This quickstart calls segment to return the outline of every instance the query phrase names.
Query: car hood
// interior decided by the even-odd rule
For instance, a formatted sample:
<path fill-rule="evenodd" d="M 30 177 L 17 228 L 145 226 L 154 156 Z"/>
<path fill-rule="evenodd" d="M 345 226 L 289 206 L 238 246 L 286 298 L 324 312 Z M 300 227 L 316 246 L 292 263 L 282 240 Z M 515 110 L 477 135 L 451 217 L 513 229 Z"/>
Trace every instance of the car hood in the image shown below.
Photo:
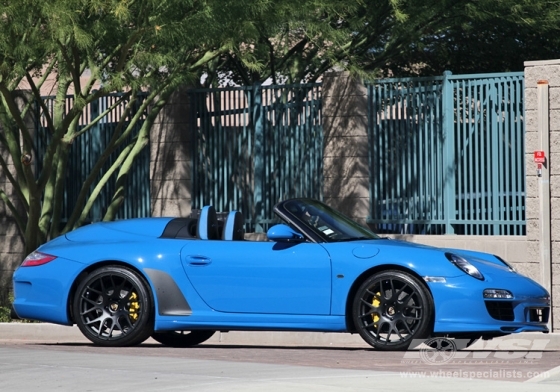
<path fill-rule="evenodd" d="M 509 269 L 509 267 L 503 263 L 493 254 L 483 252 L 452 248 L 440 248 L 432 246 L 414 243 L 398 240 L 383 239 L 381 240 L 377 240 L 379 244 L 382 244 L 386 246 L 396 246 L 403 248 L 429 251 L 434 252 L 453 253 L 462 257 L 470 261 L 488 263 L 504 268 Z M 368 241 L 368 243 L 375 244 L 375 242 Z"/>
<path fill-rule="evenodd" d="M 400 260 L 404 266 L 414 269 L 420 274 L 442 274 L 442 276 L 458 276 L 464 274 L 448 260 L 445 254 L 452 253 L 462 257 L 475 266 L 484 276 L 499 276 L 506 275 L 512 277 L 516 275 L 510 268 L 494 255 L 487 253 L 458 249 L 437 247 L 397 240 L 383 238 L 375 240 L 365 240 L 352 242 L 352 253 L 357 259 L 370 260 L 374 263 L 391 263 L 395 260 Z M 341 247 L 350 242 L 339 243 Z M 337 251 L 331 248 L 334 255 Z"/>

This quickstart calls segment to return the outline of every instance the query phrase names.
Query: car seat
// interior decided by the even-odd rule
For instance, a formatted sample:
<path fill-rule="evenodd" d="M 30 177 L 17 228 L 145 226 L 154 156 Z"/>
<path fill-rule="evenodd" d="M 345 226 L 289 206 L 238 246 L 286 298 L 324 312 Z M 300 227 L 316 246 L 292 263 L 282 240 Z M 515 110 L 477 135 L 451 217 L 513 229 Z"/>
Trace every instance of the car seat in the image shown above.
<path fill-rule="evenodd" d="M 204 240 L 215 240 L 219 239 L 218 228 L 218 224 L 216 212 L 213 206 L 204 206 L 201 211 L 198 221 L 197 228 L 197 238 Z"/>
<path fill-rule="evenodd" d="M 222 240 L 244 240 L 244 217 L 240 212 L 236 211 L 231 211 L 227 216 L 223 229 L 222 234 Z"/>

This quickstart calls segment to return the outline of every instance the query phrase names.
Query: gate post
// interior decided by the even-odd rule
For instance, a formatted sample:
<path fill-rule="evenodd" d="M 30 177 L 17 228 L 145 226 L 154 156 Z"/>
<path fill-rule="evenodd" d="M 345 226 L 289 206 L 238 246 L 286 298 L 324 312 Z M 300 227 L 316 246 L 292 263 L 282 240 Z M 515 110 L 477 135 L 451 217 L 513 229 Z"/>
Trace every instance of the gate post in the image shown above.
<path fill-rule="evenodd" d="M 552 273 L 551 254 L 550 250 L 551 246 L 551 231 L 550 182 L 550 162 L 543 163 L 542 175 L 538 176 L 539 215 L 540 227 L 540 261 L 541 283 L 552 294 Z M 545 152 L 545 157 L 550 157 L 549 112 L 549 85 L 547 80 L 539 80 L 537 83 L 537 127 L 540 150 Z M 549 328 L 552 328 L 552 320 L 549 320 Z"/>

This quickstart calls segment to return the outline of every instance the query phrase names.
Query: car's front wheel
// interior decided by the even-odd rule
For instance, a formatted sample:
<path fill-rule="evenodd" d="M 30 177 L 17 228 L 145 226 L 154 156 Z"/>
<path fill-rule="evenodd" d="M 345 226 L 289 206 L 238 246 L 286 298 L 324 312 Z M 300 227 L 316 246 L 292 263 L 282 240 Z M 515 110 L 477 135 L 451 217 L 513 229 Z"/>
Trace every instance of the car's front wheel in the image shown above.
<path fill-rule="evenodd" d="M 361 337 L 374 348 L 382 350 L 406 350 L 415 339 L 424 339 L 430 336 L 432 327 L 433 305 L 431 295 L 423 284 L 414 276 L 403 271 L 389 270 L 374 274 L 361 284 L 354 296 L 352 314 L 354 323 Z"/>
<path fill-rule="evenodd" d="M 153 333 L 153 304 L 151 292 L 147 283 L 136 271 L 120 266 L 106 266 L 98 269 L 89 274 L 78 286 L 73 303 L 73 312 L 75 321 L 84 336 L 97 345 L 113 347 L 137 345 L 146 340 Z"/>
<path fill-rule="evenodd" d="M 188 347 L 197 345 L 204 342 L 214 335 L 215 331 L 213 330 L 194 330 L 190 331 L 174 331 L 158 332 L 154 333 L 151 337 L 158 342 L 167 346 L 174 347 Z"/>

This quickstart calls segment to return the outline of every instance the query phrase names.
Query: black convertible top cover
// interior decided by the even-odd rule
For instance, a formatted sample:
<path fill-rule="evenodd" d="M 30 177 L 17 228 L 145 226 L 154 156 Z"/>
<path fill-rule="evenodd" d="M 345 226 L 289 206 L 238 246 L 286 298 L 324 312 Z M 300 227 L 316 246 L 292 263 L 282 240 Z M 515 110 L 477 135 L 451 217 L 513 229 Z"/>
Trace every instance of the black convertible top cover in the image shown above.
<path fill-rule="evenodd" d="M 174 218 L 167 224 L 160 238 L 196 238 L 197 219 L 189 218 Z"/>

